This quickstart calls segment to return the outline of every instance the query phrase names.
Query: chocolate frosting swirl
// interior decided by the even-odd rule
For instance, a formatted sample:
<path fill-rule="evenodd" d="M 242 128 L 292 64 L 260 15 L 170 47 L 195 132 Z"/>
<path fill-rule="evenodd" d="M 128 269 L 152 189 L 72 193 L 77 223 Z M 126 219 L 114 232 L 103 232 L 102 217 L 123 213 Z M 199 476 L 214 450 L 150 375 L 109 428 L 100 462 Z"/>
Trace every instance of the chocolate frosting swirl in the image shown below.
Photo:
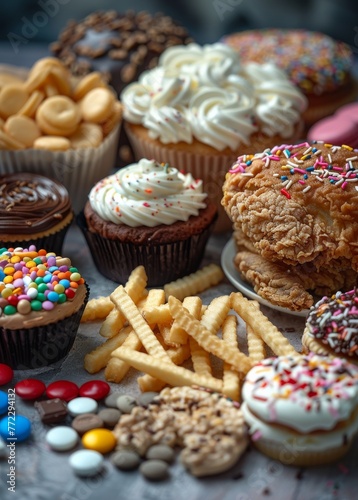
<path fill-rule="evenodd" d="M 39 175 L 27 173 L 5 175 L 0 177 L 0 232 L 4 234 L 32 234 L 48 230 L 65 218 L 72 210 L 68 193 L 65 187 L 56 181 Z"/>

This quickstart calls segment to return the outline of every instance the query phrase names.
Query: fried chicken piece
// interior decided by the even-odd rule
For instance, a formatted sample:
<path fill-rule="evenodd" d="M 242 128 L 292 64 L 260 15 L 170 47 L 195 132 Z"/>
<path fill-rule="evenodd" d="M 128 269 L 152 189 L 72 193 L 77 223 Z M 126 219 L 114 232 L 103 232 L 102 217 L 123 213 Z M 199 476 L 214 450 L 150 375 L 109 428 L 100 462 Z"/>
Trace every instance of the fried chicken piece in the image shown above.
<path fill-rule="evenodd" d="M 328 268 L 317 269 L 312 263 L 294 266 L 289 266 L 283 263 L 271 262 L 264 258 L 259 254 L 251 251 L 239 249 L 234 259 L 235 266 L 242 277 L 253 286 L 256 293 L 273 304 L 295 311 L 308 309 L 316 302 L 318 298 L 326 295 L 330 296 L 338 290 L 349 290 L 358 285 L 358 274 L 351 270 L 349 261 L 340 260 Z"/>
<path fill-rule="evenodd" d="M 331 261 L 348 260 L 353 271 L 358 271 L 358 190 L 358 153 L 345 147 L 329 146 L 313 143 L 310 147 L 307 143 L 300 146 L 283 145 L 253 156 L 241 156 L 227 175 L 223 188 L 224 194 L 222 204 L 233 222 L 235 231 L 241 231 L 245 238 L 260 255 L 270 262 L 284 263 L 291 266 L 313 262 L 316 268 L 329 268 Z"/>

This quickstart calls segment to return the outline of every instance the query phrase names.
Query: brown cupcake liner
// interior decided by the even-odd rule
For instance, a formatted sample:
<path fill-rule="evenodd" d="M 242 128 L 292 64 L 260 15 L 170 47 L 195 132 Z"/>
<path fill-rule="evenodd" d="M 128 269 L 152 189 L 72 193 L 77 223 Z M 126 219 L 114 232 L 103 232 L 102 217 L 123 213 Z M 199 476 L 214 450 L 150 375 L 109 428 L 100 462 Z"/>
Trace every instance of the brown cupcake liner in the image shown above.
<path fill-rule="evenodd" d="M 89 286 L 85 284 L 87 291 L 84 301 L 80 308 L 70 316 L 54 323 L 30 328 L 16 329 L 7 329 L 0 326 L 0 362 L 4 363 L 15 369 L 34 369 L 44 367 L 57 362 L 65 358 L 68 354 L 73 346 L 83 312 L 89 297 Z"/>
<path fill-rule="evenodd" d="M 175 280 L 194 272 L 198 269 L 203 258 L 207 242 L 213 230 L 215 220 L 201 233 L 190 237 L 182 241 L 172 243 L 155 245 L 137 245 L 104 238 L 97 234 L 89 231 L 83 212 L 76 216 L 77 223 L 84 235 L 92 255 L 95 266 L 102 275 L 115 282 L 125 284 L 132 270 L 138 266 L 144 265 L 148 279 L 148 286 L 162 286 L 167 283 Z"/>
<path fill-rule="evenodd" d="M 20 240 L 2 241 L 0 236 L 0 247 L 11 248 L 21 247 L 22 248 L 27 248 L 31 245 L 35 245 L 38 250 L 43 249 L 56 253 L 56 255 L 62 255 L 62 249 L 65 238 L 68 230 L 71 225 L 73 218 L 68 224 L 58 231 L 51 234 L 45 235 L 41 237 L 37 238 L 30 237 L 27 239 Z"/>

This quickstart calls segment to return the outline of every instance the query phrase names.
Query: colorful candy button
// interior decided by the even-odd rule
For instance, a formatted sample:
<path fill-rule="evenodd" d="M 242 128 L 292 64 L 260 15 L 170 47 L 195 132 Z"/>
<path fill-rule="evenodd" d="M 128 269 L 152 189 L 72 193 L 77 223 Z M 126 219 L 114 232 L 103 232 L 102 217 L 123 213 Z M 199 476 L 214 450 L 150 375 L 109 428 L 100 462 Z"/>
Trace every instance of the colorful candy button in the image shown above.
<path fill-rule="evenodd" d="M 80 397 L 72 399 L 68 404 L 67 407 L 69 414 L 75 417 L 79 415 L 91 413 L 96 413 L 98 408 L 98 404 L 94 399 L 85 397 Z"/>
<path fill-rule="evenodd" d="M 86 382 L 80 386 L 79 391 L 79 395 L 82 397 L 88 397 L 96 400 L 100 400 L 104 398 L 108 395 L 110 391 L 110 387 L 108 383 L 104 381 L 100 380 L 93 380 Z"/>
<path fill-rule="evenodd" d="M 71 455 L 69 459 L 69 463 L 74 472 L 79 476 L 84 477 L 94 476 L 96 474 L 102 469 L 104 460 L 103 456 L 99 452 L 92 450 L 78 450 Z"/>
<path fill-rule="evenodd" d="M 73 428 L 65 426 L 57 426 L 48 431 L 45 438 L 47 443 L 53 450 L 58 451 L 66 451 L 72 449 L 77 443 L 79 438 L 77 432 Z"/>
<path fill-rule="evenodd" d="M 89 449 L 94 450 L 100 453 L 105 454 L 113 450 L 116 445 L 116 438 L 114 434 L 110 430 L 106 429 L 95 429 L 87 432 L 83 435 L 82 439 L 82 443 L 85 448 Z"/>
<path fill-rule="evenodd" d="M 5 364 L 1 363 L 0 364 L 0 386 L 8 384 L 13 378 L 14 374 L 12 368 Z"/>
<path fill-rule="evenodd" d="M 0 391 L 0 415 L 2 415 L 8 411 L 8 395 L 4 391 Z"/>
<path fill-rule="evenodd" d="M 47 397 L 51 399 L 58 398 L 63 400 L 67 402 L 70 401 L 78 396 L 79 389 L 77 385 L 70 381 L 63 380 L 59 380 L 52 383 L 47 386 L 46 393 Z"/>
<path fill-rule="evenodd" d="M 28 400 L 34 400 L 40 398 L 44 393 L 46 389 L 46 386 L 41 380 L 29 378 L 18 382 L 15 386 L 15 391 L 18 396 L 23 399 Z"/>
<path fill-rule="evenodd" d="M 0 436 L 8 442 L 12 440 L 19 442 L 26 440 L 30 436 L 31 432 L 31 424 L 29 419 L 24 416 L 20 415 L 16 415 L 15 417 L 9 416 L 4 417 L 0 422 Z"/>

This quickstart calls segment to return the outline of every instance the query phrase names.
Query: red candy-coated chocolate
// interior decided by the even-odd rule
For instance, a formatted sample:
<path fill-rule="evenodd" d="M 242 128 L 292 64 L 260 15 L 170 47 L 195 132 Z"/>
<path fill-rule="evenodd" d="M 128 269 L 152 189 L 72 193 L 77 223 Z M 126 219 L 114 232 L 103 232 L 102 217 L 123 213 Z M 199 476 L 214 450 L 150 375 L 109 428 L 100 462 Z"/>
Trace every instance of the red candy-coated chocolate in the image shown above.
<path fill-rule="evenodd" d="M 46 389 L 46 386 L 41 380 L 28 378 L 30 379 L 25 379 L 16 383 L 15 387 L 15 391 L 18 396 L 23 399 L 28 400 L 34 400 L 40 398 L 44 393 Z"/>
<path fill-rule="evenodd" d="M 100 400 L 107 396 L 110 391 L 110 385 L 104 381 L 100 380 L 92 380 L 87 382 L 86 382 L 80 386 L 79 392 L 79 396 L 83 397 L 87 397 L 91 398 L 95 400 Z"/>
<path fill-rule="evenodd" d="M 5 364 L 0 363 L 0 386 L 5 385 L 11 381 L 14 375 L 12 368 Z"/>
<path fill-rule="evenodd" d="M 46 396 L 50 399 L 58 398 L 67 402 L 77 397 L 79 392 L 78 386 L 74 383 L 70 381 L 62 380 L 58 380 L 48 385 L 46 391 Z"/>

